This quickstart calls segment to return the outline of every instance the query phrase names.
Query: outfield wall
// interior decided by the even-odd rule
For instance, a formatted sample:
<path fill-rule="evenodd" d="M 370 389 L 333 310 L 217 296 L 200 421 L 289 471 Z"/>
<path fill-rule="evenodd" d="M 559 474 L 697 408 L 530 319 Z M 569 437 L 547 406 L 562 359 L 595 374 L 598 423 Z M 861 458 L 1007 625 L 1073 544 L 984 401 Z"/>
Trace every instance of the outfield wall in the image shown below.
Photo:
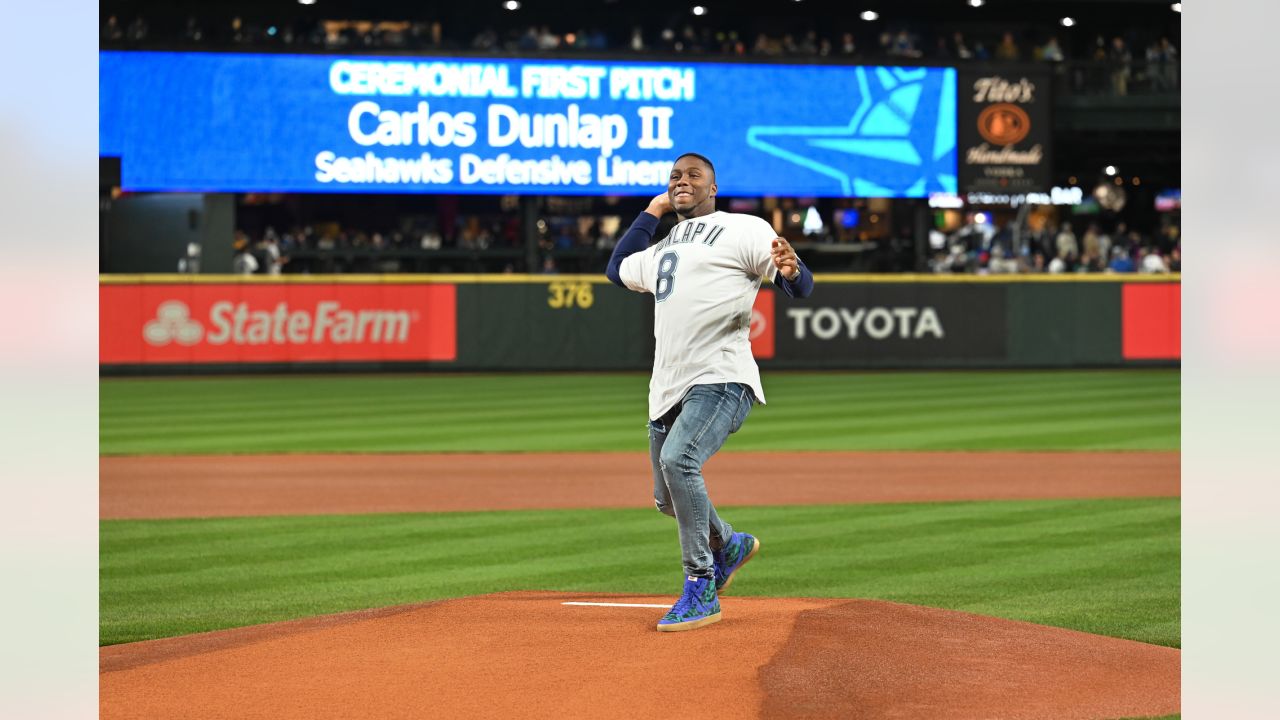
<path fill-rule="evenodd" d="M 596 276 L 451 275 L 279 276 L 105 275 L 100 277 L 100 367 L 104 374 L 381 370 L 649 370 L 654 346 L 651 296 L 621 290 Z M 1178 364 L 1180 360 L 1180 276 L 1033 276 L 821 275 L 811 298 L 794 301 L 768 287 L 759 294 L 751 320 L 753 349 L 762 367 L 790 369 L 1092 367 Z"/>

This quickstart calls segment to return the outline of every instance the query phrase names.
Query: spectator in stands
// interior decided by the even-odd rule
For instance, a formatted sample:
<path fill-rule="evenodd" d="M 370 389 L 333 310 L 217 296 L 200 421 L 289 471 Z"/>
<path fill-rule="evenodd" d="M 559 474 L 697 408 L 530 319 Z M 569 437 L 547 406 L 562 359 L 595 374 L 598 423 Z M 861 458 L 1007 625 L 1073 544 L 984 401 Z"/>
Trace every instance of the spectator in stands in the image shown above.
<path fill-rule="evenodd" d="M 856 56 L 857 50 L 853 34 L 848 32 L 842 34 L 839 50 L 839 54 L 846 57 Z"/>
<path fill-rule="evenodd" d="M 419 245 L 421 249 L 430 250 L 437 250 L 441 248 L 443 241 L 440 233 L 436 231 L 433 226 L 424 231 L 419 240 Z"/>
<path fill-rule="evenodd" d="M 684 52 L 699 53 L 703 51 L 703 44 L 694 29 L 691 25 L 685 25 L 680 34 L 680 38 L 676 43 L 675 48 L 677 52 Z"/>
<path fill-rule="evenodd" d="M 1180 248 L 1176 247 L 1170 251 L 1169 271 L 1175 273 L 1180 273 L 1181 269 L 1180 264 Z"/>
<path fill-rule="evenodd" d="M 881 46 L 889 56 L 907 58 L 918 58 L 923 55 L 916 46 L 915 38 L 905 29 L 899 29 L 897 33 L 892 35 L 886 33 L 881 36 Z"/>
<path fill-rule="evenodd" d="M 675 31 L 669 27 L 665 27 L 659 34 L 659 42 L 656 47 L 667 53 L 676 52 L 676 44 L 677 40 Z"/>
<path fill-rule="evenodd" d="M 1171 253 L 1173 249 L 1180 245 L 1180 230 L 1177 224 L 1171 224 L 1162 228 L 1157 234 L 1156 243 L 1163 253 Z"/>
<path fill-rule="evenodd" d="M 1047 221 L 1037 230 L 1028 235 L 1026 246 L 1022 252 L 1029 257 L 1039 254 L 1043 255 L 1046 262 L 1048 258 L 1056 254 L 1056 234 Z"/>
<path fill-rule="evenodd" d="M 1160 274 L 1169 272 L 1164 259 L 1156 249 L 1152 248 L 1143 248 L 1141 252 L 1140 272 L 1147 274 Z"/>
<path fill-rule="evenodd" d="M 1041 48 L 1039 52 L 1041 60 L 1047 62 L 1061 62 L 1065 59 L 1056 37 L 1050 37 L 1046 44 Z"/>
<path fill-rule="evenodd" d="M 124 31 L 115 15 L 111 15 L 101 29 L 100 34 L 100 40 L 106 42 L 113 42 L 120 41 L 124 36 Z"/>
<path fill-rule="evenodd" d="M 799 50 L 801 54 L 812 56 L 818 54 L 818 40 L 816 31 L 809 30 L 799 44 Z"/>
<path fill-rule="evenodd" d="M 1055 240 L 1056 257 L 1065 258 L 1068 256 L 1077 254 L 1079 250 L 1076 237 L 1073 232 L 1070 223 L 1063 221 L 1060 231 Z"/>
<path fill-rule="evenodd" d="M 1112 93 L 1118 96 L 1123 96 L 1127 95 L 1129 81 L 1131 74 L 1132 56 L 1123 38 L 1118 36 L 1113 38 L 1111 46 L 1107 56 L 1111 64 L 1111 73 Z"/>
<path fill-rule="evenodd" d="M 473 38 L 471 45 L 472 49 L 480 51 L 489 51 L 495 49 L 498 45 L 498 37 L 496 33 L 492 28 L 487 27 Z"/>
<path fill-rule="evenodd" d="M 1086 249 L 1077 268 L 1077 272 L 1086 273 L 1090 273 L 1101 272 L 1105 269 L 1103 261 L 1096 248 L 1092 250 Z"/>
<path fill-rule="evenodd" d="M 633 27 L 629 43 L 630 49 L 635 52 L 643 52 L 646 48 L 643 38 L 642 29 L 639 26 Z"/>
<path fill-rule="evenodd" d="M 936 40 L 933 57 L 940 60 L 949 60 L 951 57 L 949 44 L 946 38 L 939 36 Z"/>
<path fill-rule="evenodd" d="M 538 49 L 538 34 L 536 28 L 529 26 L 521 36 L 517 43 L 517 49 L 524 51 L 530 51 Z"/>
<path fill-rule="evenodd" d="M 132 42 L 140 42 L 146 40 L 149 30 L 149 26 L 145 19 L 137 15 L 127 28 L 126 35 L 126 39 Z"/>
<path fill-rule="evenodd" d="M 966 60 L 973 59 L 974 55 L 973 51 L 969 48 L 961 32 L 955 32 L 952 37 L 952 53 L 958 60 Z"/>
<path fill-rule="evenodd" d="M 1158 73 L 1161 89 L 1168 91 L 1178 90 L 1179 81 L 1178 50 L 1167 37 L 1162 37 L 1159 42 L 1158 49 L 1158 58 L 1159 64 Z"/>
<path fill-rule="evenodd" d="M 1100 240 L 1101 236 L 1097 225 L 1091 223 L 1084 234 L 1081 239 L 1082 251 L 1085 256 L 1094 256 L 1100 258 L 1104 256 Z"/>
<path fill-rule="evenodd" d="M 1012 274 L 1019 272 L 1019 264 L 1017 258 L 1009 255 L 1002 244 L 993 244 L 990 259 L 988 264 L 989 270 L 992 274 Z"/>
<path fill-rule="evenodd" d="M 186 21 L 186 26 L 184 34 L 184 39 L 188 42 L 195 44 L 201 43 L 204 38 L 204 32 L 201 25 L 195 16 L 189 16 Z"/>
<path fill-rule="evenodd" d="M 1017 45 L 1011 32 L 1004 32 L 1000 43 L 995 50 L 995 57 L 997 60 L 1015 62 L 1020 59 L 1020 53 Z"/>
<path fill-rule="evenodd" d="M 1135 269 L 1133 261 L 1125 250 L 1119 246 L 1112 249 L 1112 259 L 1108 267 L 1109 271 L 1120 273 L 1132 273 Z"/>
<path fill-rule="evenodd" d="M 259 263 L 250 251 L 248 237 L 241 231 L 236 231 L 233 246 L 235 253 L 233 260 L 233 274 L 246 275 L 257 273 L 259 269 Z"/>

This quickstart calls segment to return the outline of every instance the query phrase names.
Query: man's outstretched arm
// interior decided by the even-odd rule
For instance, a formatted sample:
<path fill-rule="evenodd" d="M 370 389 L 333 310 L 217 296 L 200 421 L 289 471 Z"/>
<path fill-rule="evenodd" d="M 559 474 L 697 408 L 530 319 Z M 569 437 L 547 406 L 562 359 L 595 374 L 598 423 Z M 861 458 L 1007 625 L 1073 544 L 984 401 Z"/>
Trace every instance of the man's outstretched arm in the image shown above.
<path fill-rule="evenodd" d="M 620 271 L 623 260 L 630 255 L 648 249 L 661 217 L 672 210 L 667 194 L 664 192 L 653 199 L 646 210 L 640 214 L 620 239 L 614 249 L 605 273 L 607 278 L 616 285 L 627 288 L 620 276 Z"/>
<path fill-rule="evenodd" d="M 773 261 L 778 270 L 774 282 L 787 296 L 794 298 L 804 298 L 810 295 L 814 287 L 814 279 L 811 272 L 798 257 L 788 241 L 780 237 L 774 239 L 771 250 Z"/>

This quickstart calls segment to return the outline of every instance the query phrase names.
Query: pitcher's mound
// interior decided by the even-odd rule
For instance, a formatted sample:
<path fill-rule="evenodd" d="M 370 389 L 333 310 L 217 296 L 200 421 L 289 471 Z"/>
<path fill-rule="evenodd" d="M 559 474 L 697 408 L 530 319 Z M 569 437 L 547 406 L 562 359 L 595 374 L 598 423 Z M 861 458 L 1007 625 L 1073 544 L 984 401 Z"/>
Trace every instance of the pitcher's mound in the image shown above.
<path fill-rule="evenodd" d="M 673 597 L 520 592 L 491 595 L 339 615 L 103 648 L 100 652 L 100 706 L 102 718 L 424 718 L 428 717 L 543 718 L 799 717 L 852 718 L 1126 718 L 1179 712 L 1180 650 L 1025 623 L 882 601 L 735 597 L 722 598 L 724 621 L 689 633 L 658 633 L 654 626 L 664 607 Z"/>

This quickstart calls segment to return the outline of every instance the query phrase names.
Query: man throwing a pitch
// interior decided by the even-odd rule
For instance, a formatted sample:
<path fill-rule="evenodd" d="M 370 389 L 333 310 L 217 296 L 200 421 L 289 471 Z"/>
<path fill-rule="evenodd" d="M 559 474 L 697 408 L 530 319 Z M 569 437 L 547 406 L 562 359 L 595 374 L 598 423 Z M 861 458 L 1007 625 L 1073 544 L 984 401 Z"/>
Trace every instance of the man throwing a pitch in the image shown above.
<path fill-rule="evenodd" d="M 735 531 L 717 513 L 709 499 L 701 471 L 704 464 L 742 424 L 755 402 L 765 403 L 758 367 L 752 355 L 749 334 L 753 303 L 762 282 L 771 281 L 790 297 L 807 297 L 813 289 L 813 277 L 786 240 L 777 237 L 769 224 L 756 216 L 716 211 L 716 172 L 709 158 L 689 152 L 676 159 L 666 193 L 656 196 L 619 241 L 605 275 L 618 286 L 655 295 L 655 356 L 649 396 L 649 433 L 656 508 L 677 520 L 685 580 L 681 598 L 657 624 L 658 631 L 688 631 L 722 619 L 718 593 L 727 590 L 736 572 L 761 549 L 758 537 Z M 680 219 L 665 239 L 649 246 L 661 217 L 674 210 Z"/>

